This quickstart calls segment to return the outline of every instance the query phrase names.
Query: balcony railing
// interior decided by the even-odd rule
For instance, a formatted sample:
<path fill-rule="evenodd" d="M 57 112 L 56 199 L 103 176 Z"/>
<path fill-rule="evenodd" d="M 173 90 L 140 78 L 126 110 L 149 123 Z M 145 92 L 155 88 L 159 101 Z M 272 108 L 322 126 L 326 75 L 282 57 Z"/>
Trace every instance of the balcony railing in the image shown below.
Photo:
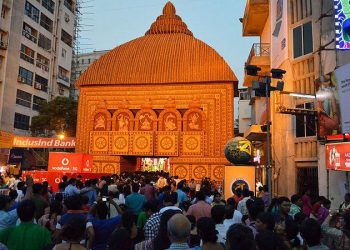
<path fill-rule="evenodd" d="M 70 82 L 69 76 L 68 78 L 67 76 L 60 74 L 58 74 L 58 78 L 63 80 L 68 83 Z"/>
<path fill-rule="evenodd" d="M 39 60 L 37 58 L 36 62 L 36 66 L 47 72 L 49 71 L 49 66 L 43 63 Z"/>
<path fill-rule="evenodd" d="M 35 14 L 27 10 L 25 10 L 25 14 L 29 17 L 34 21 L 38 23 L 39 23 L 39 14 Z"/>
<path fill-rule="evenodd" d="M 34 58 L 33 58 L 30 56 L 22 52 L 21 51 L 20 58 L 32 64 L 34 64 Z"/>
<path fill-rule="evenodd" d="M 37 43 L 37 38 L 31 34 L 31 33 L 26 30 L 22 30 L 22 35 L 28 39 L 35 43 Z"/>
<path fill-rule="evenodd" d="M 0 49 L 6 50 L 8 47 L 8 43 L 3 41 L 0 41 Z"/>
<path fill-rule="evenodd" d="M 270 44 L 264 43 L 254 43 L 251 49 L 249 56 L 247 60 L 248 65 L 250 61 L 251 61 L 252 57 L 257 56 L 270 56 Z"/>

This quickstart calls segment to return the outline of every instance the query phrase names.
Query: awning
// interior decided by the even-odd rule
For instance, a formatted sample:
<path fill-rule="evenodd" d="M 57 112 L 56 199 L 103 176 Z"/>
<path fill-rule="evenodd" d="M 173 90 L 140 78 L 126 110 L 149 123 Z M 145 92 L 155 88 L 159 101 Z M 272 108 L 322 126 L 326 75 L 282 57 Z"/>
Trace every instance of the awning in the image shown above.
<path fill-rule="evenodd" d="M 251 125 L 249 129 L 244 133 L 244 137 L 251 141 L 266 141 L 267 133 L 262 131 L 261 129 L 261 125 Z"/>

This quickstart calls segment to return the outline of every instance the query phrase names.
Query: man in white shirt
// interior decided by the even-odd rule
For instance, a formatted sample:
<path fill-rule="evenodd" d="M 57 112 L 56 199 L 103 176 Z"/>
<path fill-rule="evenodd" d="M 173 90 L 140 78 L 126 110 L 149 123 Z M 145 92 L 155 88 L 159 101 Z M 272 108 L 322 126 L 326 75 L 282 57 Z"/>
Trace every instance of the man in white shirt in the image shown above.
<path fill-rule="evenodd" d="M 237 206 L 237 210 L 243 215 L 247 215 L 248 213 L 248 212 L 247 208 L 246 203 L 250 198 L 249 190 L 248 189 L 244 189 L 242 193 L 244 198 L 240 201 L 239 202 Z"/>
<path fill-rule="evenodd" d="M 225 212 L 225 206 L 221 205 L 215 205 L 217 206 L 213 206 L 211 210 L 211 216 L 212 218 L 215 222 L 215 228 L 218 232 L 217 237 L 218 235 L 218 239 L 217 242 L 220 243 L 225 244 L 226 240 L 226 234 L 227 230 L 223 223 L 224 222 Z"/>
<path fill-rule="evenodd" d="M 231 205 L 226 205 L 225 208 L 225 219 L 223 223 L 226 229 L 227 231 L 231 225 L 236 224 L 241 224 L 242 222 L 242 214 Z"/>

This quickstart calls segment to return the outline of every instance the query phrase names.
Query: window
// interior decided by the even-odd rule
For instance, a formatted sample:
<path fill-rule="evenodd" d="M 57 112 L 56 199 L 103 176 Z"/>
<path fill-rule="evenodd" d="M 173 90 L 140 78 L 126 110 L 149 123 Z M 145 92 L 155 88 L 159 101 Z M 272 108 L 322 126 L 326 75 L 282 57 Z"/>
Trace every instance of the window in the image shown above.
<path fill-rule="evenodd" d="M 313 23 L 309 22 L 304 24 L 293 29 L 293 52 L 294 58 L 297 58 L 301 56 L 306 55 L 313 52 L 313 47 L 312 28 L 312 24 Z"/>
<path fill-rule="evenodd" d="M 64 81 L 69 83 L 70 79 L 69 78 L 69 71 L 60 66 L 59 67 L 58 78 L 64 80 Z"/>
<path fill-rule="evenodd" d="M 69 10 L 73 12 L 73 4 L 72 0 L 64 0 L 64 4 Z"/>
<path fill-rule="evenodd" d="M 16 102 L 16 104 L 18 104 L 22 106 L 29 107 L 30 109 L 31 105 L 31 100 L 32 96 L 31 94 L 21 90 L 17 89 Z"/>
<path fill-rule="evenodd" d="M 43 35 L 41 34 L 39 34 L 39 39 L 38 43 L 39 47 L 43 48 L 45 50 L 50 51 L 51 49 L 51 40 Z"/>
<path fill-rule="evenodd" d="M 47 92 L 48 80 L 46 78 L 39 76 L 41 75 L 36 74 L 35 77 L 35 84 L 34 86 L 35 88 L 44 92 Z"/>
<path fill-rule="evenodd" d="M 311 0 L 290 0 L 289 4 L 288 4 L 290 8 L 291 23 L 293 24 L 302 20 L 312 15 L 312 7 Z"/>
<path fill-rule="evenodd" d="M 33 50 L 26 46 L 22 44 L 21 45 L 21 49 L 20 58 L 32 64 L 34 64 L 34 50 Z"/>
<path fill-rule="evenodd" d="M 47 72 L 49 71 L 49 59 L 48 59 L 40 54 L 38 53 L 37 52 L 36 66 Z"/>
<path fill-rule="evenodd" d="M 69 46 L 72 47 L 72 36 L 70 36 L 67 32 L 62 29 L 61 36 L 61 40 Z"/>
<path fill-rule="evenodd" d="M 53 14 L 54 12 L 54 7 L 55 5 L 54 1 L 50 0 L 42 0 L 42 6 L 46 8 L 47 10 Z"/>
<path fill-rule="evenodd" d="M 34 95 L 33 98 L 33 104 L 32 109 L 38 111 L 40 107 L 40 105 L 46 100 L 44 99 Z"/>
<path fill-rule="evenodd" d="M 62 57 L 65 58 L 66 56 L 67 51 L 63 48 L 62 49 Z"/>
<path fill-rule="evenodd" d="M 28 85 L 32 86 L 33 80 L 33 72 L 30 71 L 24 68 L 20 67 L 19 66 L 19 70 L 18 81 Z"/>
<path fill-rule="evenodd" d="M 27 1 L 26 0 L 25 9 L 25 14 L 33 20 L 38 23 L 39 23 L 39 10 L 36 8 L 31 4 Z"/>
<path fill-rule="evenodd" d="M 315 116 L 311 115 L 296 115 L 296 137 L 301 137 L 316 136 L 316 125 Z M 306 104 L 301 104 L 296 106 L 296 108 L 314 110 L 314 103 L 304 103 Z"/>
<path fill-rule="evenodd" d="M 14 127 L 18 129 L 27 130 L 29 130 L 29 122 L 30 118 L 29 116 L 18 113 L 15 113 L 14 123 Z"/>
<path fill-rule="evenodd" d="M 25 23 L 23 23 L 23 26 L 22 35 L 28 39 L 35 43 L 37 43 L 37 31 L 27 24 Z"/>
<path fill-rule="evenodd" d="M 52 32 L 53 28 L 53 21 L 45 15 L 42 13 L 41 12 L 40 25 L 50 32 Z"/>

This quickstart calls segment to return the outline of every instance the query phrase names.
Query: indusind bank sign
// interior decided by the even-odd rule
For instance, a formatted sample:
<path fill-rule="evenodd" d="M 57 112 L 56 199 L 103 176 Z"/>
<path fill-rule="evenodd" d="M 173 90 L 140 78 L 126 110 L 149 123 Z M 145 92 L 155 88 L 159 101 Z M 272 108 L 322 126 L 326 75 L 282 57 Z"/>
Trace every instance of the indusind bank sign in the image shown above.
<path fill-rule="evenodd" d="M 16 148 L 75 148 L 75 138 L 66 138 L 62 139 L 56 138 L 33 137 L 25 137 L 15 136 L 13 140 L 13 147 Z"/>

